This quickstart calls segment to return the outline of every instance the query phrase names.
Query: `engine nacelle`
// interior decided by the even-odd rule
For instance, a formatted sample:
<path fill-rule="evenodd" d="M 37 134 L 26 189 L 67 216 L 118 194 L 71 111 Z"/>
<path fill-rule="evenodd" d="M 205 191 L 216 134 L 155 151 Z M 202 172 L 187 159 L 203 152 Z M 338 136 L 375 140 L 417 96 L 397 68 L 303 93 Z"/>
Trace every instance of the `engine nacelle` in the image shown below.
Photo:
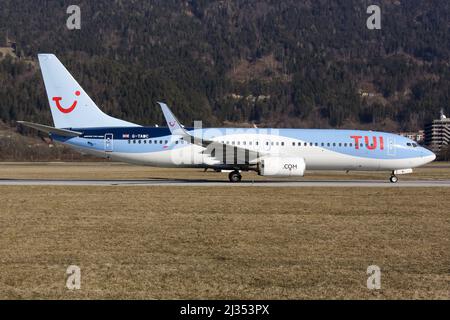
<path fill-rule="evenodd" d="M 292 176 L 304 176 L 306 166 L 303 158 L 285 157 L 269 157 L 261 160 L 260 167 L 260 175 L 265 176 L 291 177 Z"/>

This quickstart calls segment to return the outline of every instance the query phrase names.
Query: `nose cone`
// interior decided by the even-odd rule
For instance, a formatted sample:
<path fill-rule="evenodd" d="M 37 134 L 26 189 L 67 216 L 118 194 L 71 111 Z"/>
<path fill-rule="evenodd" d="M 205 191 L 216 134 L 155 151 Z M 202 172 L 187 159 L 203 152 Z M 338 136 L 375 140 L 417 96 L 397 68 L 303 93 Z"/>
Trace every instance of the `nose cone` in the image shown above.
<path fill-rule="evenodd" d="M 427 164 L 428 163 L 429 163 L 435 160 L 436 159 L 436 155 L 431 151 L 427 149 L 423 148 L 423 157 Z"/>

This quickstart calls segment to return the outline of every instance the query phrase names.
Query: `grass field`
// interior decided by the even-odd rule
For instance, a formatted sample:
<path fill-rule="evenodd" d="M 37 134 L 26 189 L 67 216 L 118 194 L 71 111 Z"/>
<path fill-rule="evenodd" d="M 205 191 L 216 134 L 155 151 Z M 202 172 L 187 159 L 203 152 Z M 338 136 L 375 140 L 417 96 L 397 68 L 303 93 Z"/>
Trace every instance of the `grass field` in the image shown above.
<path fill-rule="evenodd" d="M 205 173 L 199 169 L 186 169 L 160 168 L 136 166 L 110 162 L 97 162 L 91 163 L 87 162 L 73 163 L 4 163 L 0 163 L 0 179 L 150 179 L 154 178 L 159 179 L 194 179 L 222 181 L 228 181 L 228 175 L 225 173 L 216 173 L 212 171 Z M 390 172 L 350 172 L 350 173 L 331 171 L 315 171 L 317 172 L 306 171 L 305 178 L 277 179 L 271 178 L 268 180 L 291 180 L 302 181 L 303 179 L 314 180 L 342 180 L 363 179 L 388 180 Z M 450 163 L 442 163 L 436 162 L 425 167 L 414 169 L 414 174 L 399 176 L 400 180 L 450 180 Z M 255 172 L 243 172 L 243 180 L 267 180 L 267 178 L 258 176 Z"/>
<path fill-rule="evenodd" d="M 0 192 L 0 299 L 27 298 L 76 298 L 177 299 L 200 298 L 294 299 L 317 298 L 364 298 L 449 299 L 450 269 L 450 215 L 447 202 L 450 196 L 450 188 L 324 188 L 212 187 L 66 187 L 2 186 Z M 0 166 L 0 178 L 33 178 L 126 179 L 158 177 L 226 179 L 226 174 L 205 174 L 198 170 L 169 170 L 105 164 L 4 165 Z M 449 179 L 450 169 L 447 164 L 436 164 L 423 169 L 406 179 Z M 80 265 L 82 275 L 81 290 L 69 291 L 65 286 L 68 265 Z M 368 291 L 366 269 L 374 264 L 381 268 L 381 290 Z M 387 174 L 338 174 L 322 173 L 308 179 L 365 178 L 386 179 Z"/>

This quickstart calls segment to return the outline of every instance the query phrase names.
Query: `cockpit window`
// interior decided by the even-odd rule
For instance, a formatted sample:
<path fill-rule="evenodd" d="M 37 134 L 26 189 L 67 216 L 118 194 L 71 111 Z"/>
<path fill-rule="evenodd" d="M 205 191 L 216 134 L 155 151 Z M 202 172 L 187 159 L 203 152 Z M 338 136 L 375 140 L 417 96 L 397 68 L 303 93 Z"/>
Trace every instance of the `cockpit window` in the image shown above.
<path fill-rule="evenodd" d="M 410 144 L 408 141 L 407 146 L 412 146 L 411 143 Z"/>
<path fill-rule="evenodd" d="M 415 143 L 412 144 L 414 148 L 415 147 L 419 146 Z"/>

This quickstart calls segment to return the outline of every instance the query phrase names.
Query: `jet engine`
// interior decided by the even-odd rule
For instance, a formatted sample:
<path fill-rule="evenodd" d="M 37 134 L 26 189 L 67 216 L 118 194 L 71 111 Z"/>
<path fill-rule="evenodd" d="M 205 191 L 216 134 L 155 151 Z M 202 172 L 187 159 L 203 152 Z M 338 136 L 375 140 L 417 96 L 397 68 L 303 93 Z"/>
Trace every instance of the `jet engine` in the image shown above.
<path fill-rule="evenodd" d="M 259 175 L 264 176 L 286 177 L 297 176 L 304 176 L 306 166 L 303 158 L 285 157 L 268 157 L 261 160 L 260 165 Z"/>

